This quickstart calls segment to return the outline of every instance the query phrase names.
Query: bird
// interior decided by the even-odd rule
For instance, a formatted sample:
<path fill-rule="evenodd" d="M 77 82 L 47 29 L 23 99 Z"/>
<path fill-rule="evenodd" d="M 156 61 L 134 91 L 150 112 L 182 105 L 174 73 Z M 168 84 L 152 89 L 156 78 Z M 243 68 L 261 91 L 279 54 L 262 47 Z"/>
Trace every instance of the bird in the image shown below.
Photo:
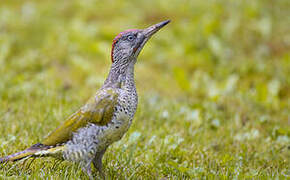
<path fill-rule="evenodd" d="M 138 100 L 134 76 L 134 67 L 137 60 L 138 56 L 146 43 L 155 33 L 170 22 L 170 20 L 166 20 L 143 29 L 129 29 L 118 34 L 113 40 L 111 52 L 111 67 L 107 77 L 100 89 L 82 106 L 74 113 L 65 120 L 64 122 L 41 141 L 33 145 L 22 151 L 0 158 L 0 163 L 10 162 L 35 157 L 53 157 L 58 159 L 71 161 L 75 163 L 79 163 L 82 170 L 91 179 L 93 179 L 91 164 L 96 168 L 102 178 L 106 177 L 103 171 L 102 159 L 107 148 L 113 143 L 120 140 L 128 130 L 131 124 L 137 108 Z"/>

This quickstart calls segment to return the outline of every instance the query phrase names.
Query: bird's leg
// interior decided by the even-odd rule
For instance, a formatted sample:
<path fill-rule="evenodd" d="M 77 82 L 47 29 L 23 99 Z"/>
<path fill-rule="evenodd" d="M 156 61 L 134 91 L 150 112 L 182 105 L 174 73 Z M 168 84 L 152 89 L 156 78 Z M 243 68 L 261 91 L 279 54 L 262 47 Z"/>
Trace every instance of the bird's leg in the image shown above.
<path fill-rule="evenodd" d="M 91 160 L 89 163 L 85 163 L 83 167 L 82 165 L 82 168 L 83 172 L 87 174 L 88 175 L 90 180 L 93 180 L 94 178 L 92 174 L 91 165 Z"/>
<path fill-rule="evenodd" d="M 104 150 L 96 154 L 95 158 L 93 160 L 93 164 L 94 166 L 98 171 L 100 175 L 104 180 L 105 178 L 105 174 L 103 173 L 102 166 L 102 158 L 106 150 L 105 148 Z"/>

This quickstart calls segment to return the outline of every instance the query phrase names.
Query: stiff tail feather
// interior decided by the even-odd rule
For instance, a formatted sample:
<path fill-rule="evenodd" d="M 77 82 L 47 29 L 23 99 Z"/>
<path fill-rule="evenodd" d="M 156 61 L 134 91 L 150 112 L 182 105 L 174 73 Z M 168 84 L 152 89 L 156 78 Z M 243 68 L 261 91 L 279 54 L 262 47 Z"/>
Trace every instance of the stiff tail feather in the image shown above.
<path fill-rule="evenodd" d="M 39 144 L 35 144 L 28 148 L 24 150 L 7 156 L 2 158 L 0 158 L 0 163 L 4 163 L 4 162 L 21 160 L 22 159 L 32 157 L 37 157 L 48 156 L 57 157 L 61 158 L 62 152 L 64 148 L 64 146 L 49 146 L 38 143 Z"/>

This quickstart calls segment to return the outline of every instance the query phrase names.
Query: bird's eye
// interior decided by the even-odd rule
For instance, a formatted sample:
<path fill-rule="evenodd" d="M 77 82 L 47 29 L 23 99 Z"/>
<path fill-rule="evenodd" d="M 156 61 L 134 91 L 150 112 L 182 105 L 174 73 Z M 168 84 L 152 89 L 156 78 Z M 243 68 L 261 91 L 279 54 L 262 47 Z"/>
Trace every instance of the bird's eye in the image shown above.
<path fill-rule="evenodd" d="M 133 41 L 134 40 L 134 36 L 132 35 L 130 35 L 126 38 L 130 41 Z"/>

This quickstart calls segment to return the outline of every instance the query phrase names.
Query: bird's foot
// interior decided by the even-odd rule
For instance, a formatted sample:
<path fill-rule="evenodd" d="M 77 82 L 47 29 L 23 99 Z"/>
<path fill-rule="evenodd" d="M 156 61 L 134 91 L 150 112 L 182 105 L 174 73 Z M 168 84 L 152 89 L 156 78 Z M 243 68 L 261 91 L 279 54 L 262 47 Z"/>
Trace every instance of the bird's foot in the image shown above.
<path fill-rule="evenodd" d="M 98 170 L 99 174 L 102 179 L 105 179 L 105 175 L 102 168 L 102 161 L 93 161 L 94 167 Z"/>

